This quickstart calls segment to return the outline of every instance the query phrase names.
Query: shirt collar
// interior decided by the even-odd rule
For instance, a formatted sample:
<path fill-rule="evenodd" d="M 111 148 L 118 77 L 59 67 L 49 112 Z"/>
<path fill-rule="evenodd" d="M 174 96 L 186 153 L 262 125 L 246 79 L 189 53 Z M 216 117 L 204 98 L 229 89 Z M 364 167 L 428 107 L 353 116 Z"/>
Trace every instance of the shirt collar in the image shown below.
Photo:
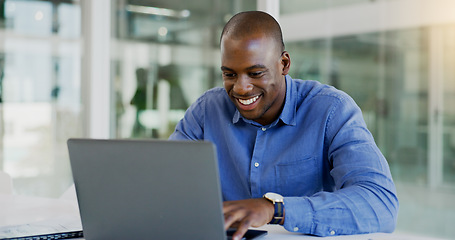
<path fill-rule="evenodd" d="M 293 82 L 292 79 L 289 75 L 285 75 L 286 85 L 286 90 L 285 103 L 282 111 L 279 118 L 283 123 L 288 125 L 295 126 L 296 100 L 295 94 L 295 85 L 291 83 Z M 240 113 L 237 108 L 231 121 L 235 124 L 241 119 L 248 123 L 251 123 L 251 120 L 246 119 L 242 117 Z M 278 121 L 274 121 L 271 125 L 275 125 Z M 291 92 L 294 92 L 292 95 Z"/>

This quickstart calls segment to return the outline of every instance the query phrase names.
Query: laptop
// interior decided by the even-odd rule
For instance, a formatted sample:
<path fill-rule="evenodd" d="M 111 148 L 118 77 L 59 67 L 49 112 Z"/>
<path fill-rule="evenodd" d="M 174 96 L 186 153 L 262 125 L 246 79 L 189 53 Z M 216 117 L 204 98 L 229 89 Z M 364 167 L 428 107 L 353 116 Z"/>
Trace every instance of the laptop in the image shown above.
<path fill-rule="evenodd" d="M 68 139 L 68 146 L 72 171 L 75 184 L 84 236 L 85 240 L 110 239 L 229 239 L 227 232 L 233 234 L 232 230 L 224 231 L 224 217 L 222 211 L 222 201 L 215 147 L 212 143 L 199 141 L 128 140 Z M 245 239 L 252 239 L 264 236 L 268 232 L 257 230 L 249 230 Z"/>

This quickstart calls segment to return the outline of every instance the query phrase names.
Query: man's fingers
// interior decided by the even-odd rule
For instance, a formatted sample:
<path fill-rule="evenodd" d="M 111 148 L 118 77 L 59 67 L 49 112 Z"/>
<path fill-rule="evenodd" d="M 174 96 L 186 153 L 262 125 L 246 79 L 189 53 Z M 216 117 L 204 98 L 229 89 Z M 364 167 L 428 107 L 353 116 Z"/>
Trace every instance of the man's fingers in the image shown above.
<path fill-rule="evenodd" d="M 237 208 L 235 208 L 235 209 L 229 212 L 225 212 L 224 214 L 225 222 L 225 229 L 227 230 L 228 228 L 235 227 L 243 220 L 248 213 L 247 212 L 245 209 Z"/>
<path fill-rule="evenodd" d="M 240 240 L 248 230 L 251 225 L 251 222 L 249 218 L 246 218 L 239 224 L 237 230 L 233 235 L 233 240 Z"/>

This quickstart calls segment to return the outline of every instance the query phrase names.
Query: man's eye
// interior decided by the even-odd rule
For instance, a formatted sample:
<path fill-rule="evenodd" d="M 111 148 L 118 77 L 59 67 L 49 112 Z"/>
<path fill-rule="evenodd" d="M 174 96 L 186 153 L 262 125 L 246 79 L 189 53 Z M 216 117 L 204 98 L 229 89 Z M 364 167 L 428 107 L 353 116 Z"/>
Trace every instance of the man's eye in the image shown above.
<path fill-rule="evenodd" d="M 252 77 L 258 77 L 262 76 L 263 72 L 251 72 L 250 75 Z"/>
<path fill-rule="evenodd" d="M 235 77 L 235 74 L 233 73 L 223 73 L 223 76 L 229 78 Z"/>

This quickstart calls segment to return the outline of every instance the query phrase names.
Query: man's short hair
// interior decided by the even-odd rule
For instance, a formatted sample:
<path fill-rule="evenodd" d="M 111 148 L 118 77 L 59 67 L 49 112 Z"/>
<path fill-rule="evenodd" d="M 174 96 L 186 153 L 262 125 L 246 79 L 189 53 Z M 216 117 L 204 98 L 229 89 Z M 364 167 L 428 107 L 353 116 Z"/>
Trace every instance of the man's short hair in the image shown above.
<path fill-rule="evenodd" d="M 281 51 L 284 51 L 285 47 L 282 35 L 281 27 L 274 17 L 273 17 L 267 13 L 260 11 L 247 11 L 238 13 L 229 20 L 224 27 L 220 38 L 220 42 L 225 35 L 229 35 L 230 37 L 239 38 L 246 36 L 253 33 L 262 33 L 274 39 L 279 47 L 281 44 Z"/>

